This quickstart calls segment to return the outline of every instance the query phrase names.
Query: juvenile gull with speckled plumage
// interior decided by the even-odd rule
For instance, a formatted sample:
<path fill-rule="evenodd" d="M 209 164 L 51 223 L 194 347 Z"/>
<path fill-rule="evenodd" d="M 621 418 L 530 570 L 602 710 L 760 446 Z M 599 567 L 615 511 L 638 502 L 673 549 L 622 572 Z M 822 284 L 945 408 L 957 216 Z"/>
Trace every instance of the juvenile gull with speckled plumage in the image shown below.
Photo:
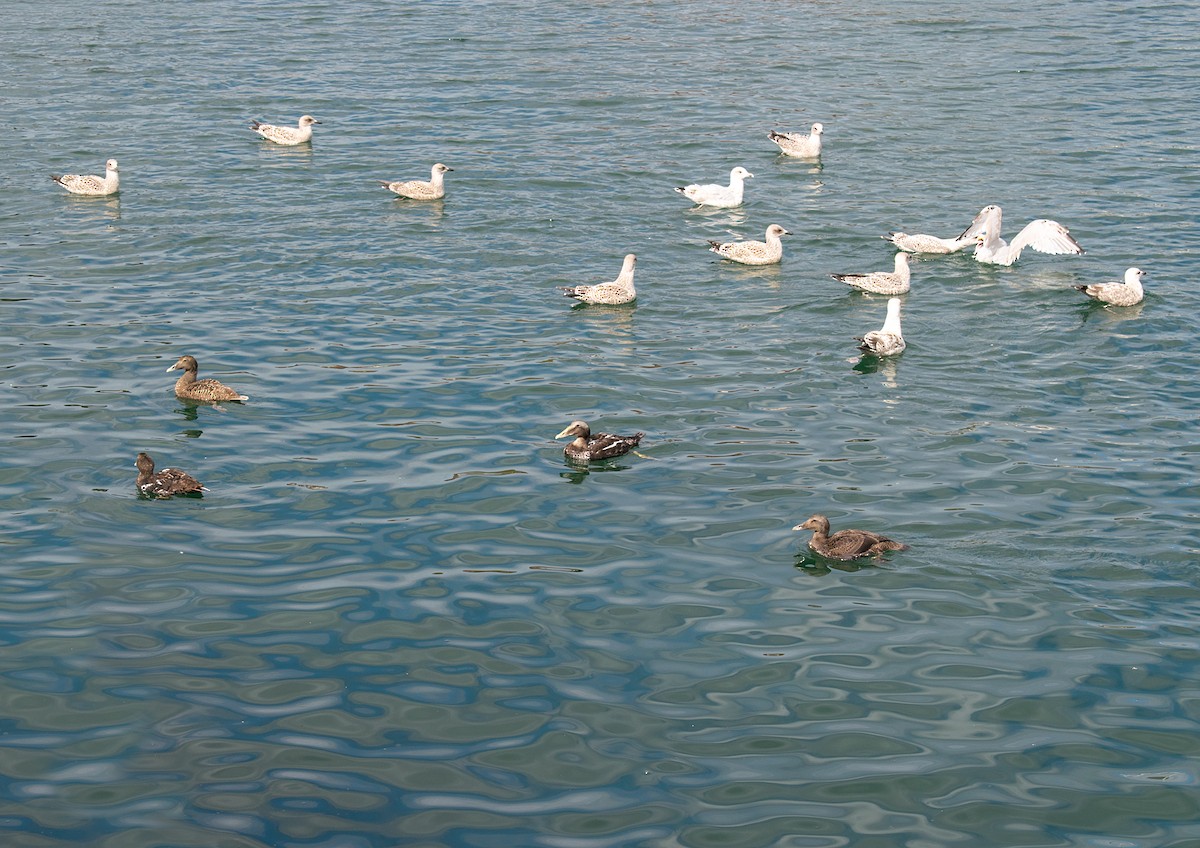
<path fill-rule="evenodd" d="M 105 165 L 106 171 L 104 176 L 70 174 L 62 175 L 50 175 L 51 179 L 71 193 L 86 196 L 106 196 L 119 192 L 119 172 L 117 160 L 108 158 Z"/>
<path fill-rule="evenodd" d="M 821 154 L 823 127 L 822 123 L 814 123 L 809 134 L 798 132 L 781 132 L 773 131 L 769 132 L 769 138 L 778 145 L 782 153 L 789 156 L 800 158 L 817 158 Z"/>
<path fill-rule="evenodd" d="M 620 274 L 614 281 L 592 285 L 583 285 L 567 287 L 559 287 L 565 296 L 575 298 L 583 302 L 593 304 L 617 305 L 632 302 L 637 297 L 634 282 L 634 273 L 636 265 L 636 254 L 630 253 L 625 256 Z"/>
<path fill-rule="evenodd" d="M 900 251 L 895 257 L 895 266 L 892 272 L 875 272 L 864 274 L 831 274 L 834 279 L 863 291 L 880 294 L 893 295 L 903 294 L 910 290 L 909 254 Z"/>
<path fill-rule="evenodd" d="M 1144 295 L 1141 279 L 1146 275 L 1145 271 L 1135 267 L 1130 267 L 1125 273 L 1123 282 L 1114 282 L 1074 286 L 1075 289 L 1098 301 L 1109 305 L 1120 306 L 1132 306 L 1141 302 Z"/>
<path fill-rule="evenodd" d="M 926 234 L 909 234 L 901 232 L 890 232 L 880 237 L 890 242 L 900 250 L 911 253 L 936 254 L 945 254 L 956 253 L 973 244 L 978 244 L 978 237 L 965 235 L 955 238 L 942 238 Z"/>
<path fill-rule="evenodd" d="M 779 263 L 782 257 L 782 244 L 780 236 L 792 234 L 780 225 L 772 224 L 767 228 L 764 242 L 750 240 L 725 243 L 709 240 L 711 251 L 726 259 L 746 265 L 763 265 Z"/>
<path fill-rule="evenodd" d="M 288 127 L 262 123 L 256 120 L 251 122 L 250 129 L 258 133 L 262 138 L 278 144 L 290 146 L 302 144 L 311 140 L 313 134 L 312 125 L 322 123 L 309 115 L 304 115 L 299 119 L 297 127 Z"/>
<path fill-rule="evenodd" d="M 437 163 L 432 166 L 430 181 L 415 180 L 409 181 L 379 181 L 379 184 L 401 197 L 417 200 L 431 200 L 440 199 L 445 196 L 444 175 L 454 170 L 441 163 Z"/>
<path fill-rule="evenodd" d="M 864 352 L 882 356 L 898 354 L 904 350 L 906 345 L 901 332 L 900 314 L 901 300 L 893 297 L 888 300 L 886 318 L 882 328 L 877 331 L 870 331 L 863 336 L 855 339 L 861 343 L 859 349 Z"/>

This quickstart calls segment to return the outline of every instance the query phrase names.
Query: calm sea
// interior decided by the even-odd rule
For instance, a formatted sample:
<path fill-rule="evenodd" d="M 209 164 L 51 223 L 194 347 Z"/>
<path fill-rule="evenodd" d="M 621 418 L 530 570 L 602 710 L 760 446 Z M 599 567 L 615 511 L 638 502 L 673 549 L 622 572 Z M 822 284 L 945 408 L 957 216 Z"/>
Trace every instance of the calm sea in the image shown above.
<path fill-rule="evenodd" d="M 10 848 L 1188 848 L 1200 845 L 1200 508 L 1197 368 L 1200 10 L 1194 3 L 1090 0 L 1023 2 L 348 2 L 10 3 L 0 33 L 0 100 L 5 151 L 0 212 L 0 845 Z M 882 324 L 886 298 L 851 293 L 828 274 L 889 269 L 888 229 L 955 236 L 990 203 L 1003 206 L 1008 239 L 1035 217 L 1060 220 L 1088 251 L 1080 257 L 1028 253 L 1012 268 L 983 267 L 966 254 L 917 261 L 903 308 L 908 351 L 886 362 L 860 362 L 853 337 Z M 879 564 L 818 561 L 791 528 L 816 512 L 911 544 Z M 645 431 L 640 454 L 584 469 L 567 464 L 553 435 L 579 417 L 608 432 Z M 218 409 L 177 401 L 166 368 L 184 353 L 252 400 Z M 132 462 L 141 450 L 206 482 L 203 499 L 139 500 Z M 628 251 L 639 255 L 636 306 L 575 308 L 554 287 L 612 280 Z M 705 241 L 760 237 L 771 222 L 791 229 L 781 266 L 753 269 L 718 261 Z M 694 210 L 672 187 L 725 180 L 735 164 L 755 174 L 738 210 Z M 1130 265 L 1147 270 L 1145 303 L 1131 309 L 1100 309 L 1070 287 L 1119 278 Z M 113 199 L 68 197 L 47 175 L 101 172 L 107 157 L 120 160 L 123 190 Z M 452 166 L 444 202 L 397 201 L 374 181 L 425 178 L 434 161 Z M 819 163 L 780 158 L 767 131 L 803 129 L 822 121 L 827 149 Z M 246 129 L 251 118 L 292 125 L 305 112 L 322 121 L 310 146 L 275 148 Z"/>

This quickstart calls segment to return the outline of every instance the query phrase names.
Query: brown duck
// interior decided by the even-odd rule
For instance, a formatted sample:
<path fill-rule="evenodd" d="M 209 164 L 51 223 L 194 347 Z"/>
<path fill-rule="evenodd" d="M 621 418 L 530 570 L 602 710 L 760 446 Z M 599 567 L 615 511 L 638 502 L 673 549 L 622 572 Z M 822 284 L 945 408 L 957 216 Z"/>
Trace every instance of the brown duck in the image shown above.
<path fill-rule="evenodd" d="M 802 524 L 795 526 L 793 530 L 813 530 L 813 535 L 808 543 L 810 548 L 819 555 L 832 559 L 847 560 L 870 556 L 880 559 L 885 551 L 907 549 L 909 546 L 872 532 L 855 529 L 848 529 L 829 535 L 830 524 L 828 518 L 822 515 L 814 515 Z"/>
<path fill-rule="evenodd" d="M 242 395 L 214 379 L 197 380 L 198 366 L 197 360 L 189 355 L 183 355 L 166 372 L 182 369 L 185 373 L 175 382 L 175 394 L 181 398 L 205 402 L 226 401 L 245 401 L 249 399 L 247 395 Z"/>
<path fill-rule="evenodd" d="M 139 452 L 136 461 L 138 472 L 136 484 L 140 492 L 154 497 L 169 497 L 176 495 L 196 494 L 204 490 L 202 484 L 194 478 L 178 469 L 168 468 L 156 473 L 154 460 L 146 452 Z"/>
<path fill-rule="evenodd" d="M 574 436 L 573 440 L 565 446 L 564 453 L 567 458 L 580 462 L 586 462 L 606 459 L 623 455 L 629 452 L 638 445 L 645 433 L 638 432 L 630 436 L 624 436 L 602 433 L 592 434 L 589 426 L 586 422 L 577 420 L 573 422 L 555 437 L 556 439 Z"/>

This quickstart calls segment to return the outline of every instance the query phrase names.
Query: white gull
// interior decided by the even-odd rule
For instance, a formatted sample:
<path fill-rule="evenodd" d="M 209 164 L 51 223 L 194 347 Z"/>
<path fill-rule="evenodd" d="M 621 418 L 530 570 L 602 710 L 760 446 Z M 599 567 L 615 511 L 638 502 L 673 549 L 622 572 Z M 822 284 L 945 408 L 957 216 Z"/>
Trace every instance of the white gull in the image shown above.
<path fill-rule="evenodd" d="M 682 187 L 676 187 L 675 190 L 699 205 L 727 208 L 735 207 L 741 205 L 743 200 L 744 180 L 755 176 L 740 165 L 732 169 L 730 173 L 730 184 L 726 186 L 715 184 L 693 184 Z"/>
<path fill-rule="evenodd" d="M 106 171 L 104 176 L 68 174 L 64 175 L 51 175 L 51 179 L 73 194 L 92 196 L 105 196 L 113 194 L 119 191 L 119 172 L 117 160 L 108 158 L 105 165 Z"/>
<path fill-rule="evenodd" d="M 763 265 L 779 263 L 782 257 L 782 243 L 779 236 L 792 234 L 779 224 L 772 224 L 766 229 L 765 242 L 747 240 L 743 241 L 724 243 L 709 240 L 711 251 L 726 259 L 746 265 Z"/>
<path fill-rule="evenodd" d="M 281 145 L 297 145 L 311 140 L 313 132 L 312 125 L 321 123 L 309 115 L 304 115 L 299 119 L 297 127 L 288 127 L 262 123 L 256 120 L 251 122 L 250 128 L 265 139 Z"/>
<path fill-rule="evenodd" d="M 983 208 L 959 238 L 982 235 L 984 239 L 976 246 L 974 254 L 976 260 L 983 263 L 1010 266 L 1018 260 L 1024 248 L 1029 247 L 1040 252 L 1054 255 L 1081 254 L 1085 251 L 1070 234 L 1067 228 L 1058 222 L 1046 219 L 1039 219 L 1027 224 L 1009 244 L 1000 237 L 1002 222 L 1001 206 L 990 205 Z"/>

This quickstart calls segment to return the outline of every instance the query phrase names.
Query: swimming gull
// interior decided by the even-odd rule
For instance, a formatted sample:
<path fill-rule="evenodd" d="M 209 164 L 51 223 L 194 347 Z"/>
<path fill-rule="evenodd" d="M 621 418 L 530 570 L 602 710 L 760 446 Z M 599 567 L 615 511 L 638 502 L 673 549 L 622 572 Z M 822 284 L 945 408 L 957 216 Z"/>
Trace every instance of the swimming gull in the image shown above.
<path fill-rule="evenodd" d="M 119 191 L 119 172 L 117 160 L 113 159 L 108 159 L 105 164 L 106 171 L 104 176 L 68 174 L 64 175 L 51 175 L 51 179 L 73 194 L 92 196 L 107 196 Z"/>
<path fill-rule="evenodd" d="M 1010 266 L 1017 261 L 1025 247 L 1052 255 L 1081 254 L 1085 251 L 1070 234 L 1067 228 L 1058 222 L 1046 219 L 1039 219 L 1027 224 L 1009 244 L 1000 237 L 1002 221 L 1001 206 L 990 205 L 983 208 L 960 237 L 983 235 L 983 240 L 976 246 L 974 254 L 976 260 L 983 263 Z"/>
<path fill-rule="evenodd" d="M 1074 286 L 1075 289 L 1100 302 L 1117 306 L 1132 306 L 1141 302 L 1144 294 L 1141 279 L 1146 275 L 1145 271 L 1135 267 L 1126 270 L 1123 282 L 1115 282 Z"/>
<path fill-rule="evenodd" d="M 819 123 L 814 123 L 809 134 L 798 132 L 781 132 L 771 131 L 768 138 L 778 145 L 782 153 L 789 156 L 801 158 L 816 158 L 820 156 L 822 143 L 823 125 Z"/>
<path fill-rule="evenodd" d="M 979 243 L 977 237 L 965 235 L 955 238 L 941 238 L 926 234 L 909 234 L 901 232 L 890 232 L 880 237 L 890 242 L 900 250 L 911 253 L 940 254 L 956 253 L 971 245 Z"/>
<path fill-rule="evenodd" d="M 877 331 L 870 331 L 863 336 L 855 339 L 861 343 L 859 347 L 861 351 L 879 356 L 885 356 L 897 354 L 903 351 L 906 345 L 901 333 L 900 312 L 901 302 L 899 298 L 892 297 L 888 300 L 886 318 L 882 328 Z"/>
<path fill-rule="evenodd" d="M 910 290 L 909 254 L 900 251 L 895 257 L 895 267 L 893 272 L 875 272 L 864 274 L 831 274 L 833 278 L 863 291 L 880 294 L 893 295 L 903 294 Z"/>
<path fill-rule="evenodd" d="M 630 253 L 625 256 L 621 272 L 614 281 L 592 285 L 583 285 L 568 287 L 560 287 L 566 296 L 575 298 L 586 303 L 613 305 L 629 303 L 637 297 L 634 285 L 634 272 L 636 264 L 636 254 Z"/>
<path fill-rule="evenodd" d="M 309 115 L 304 115 L 299 119 L 297 128 L 262 123 L 256 120 L 251 122 L 250 128 L 259 134 L 264 139 L 283 145 L 297 145 L 311 140 L 313 132 L 312 125 L 321 123 Z"/>
<path fill-rule="evenodd" d="M 694 184 L 674 189 L 697 204 L 723 208 L 729 208 L 741 205 L 743 201 L 744 180 L 755 176 L 740 165 L 732 169 L 730 173 L 730 184 L 726 186 L 715 184 Z"/>
<path fill-rule="evenodd" d="M 440 199 L 445 196 L 444 175 L 454 170 L 441 163 L 437 163 L 432 166 L 430 181 L 415 180 L 409 181 L 379 181 L 379 184 L 401 197 L 417 200 L 431 200 Z"/>
<path fill-rule="evenodd" d="M 779 263 L 782 257 L 782 243 L 779 236 L 792 234 L 780 225 L 772 224 L 766 229 L 765 242 L 747 240 L 735 242 L 723 243 L 709 240 L 710 250 L 726 259 L 746 265 L 763 265 Z"/>

